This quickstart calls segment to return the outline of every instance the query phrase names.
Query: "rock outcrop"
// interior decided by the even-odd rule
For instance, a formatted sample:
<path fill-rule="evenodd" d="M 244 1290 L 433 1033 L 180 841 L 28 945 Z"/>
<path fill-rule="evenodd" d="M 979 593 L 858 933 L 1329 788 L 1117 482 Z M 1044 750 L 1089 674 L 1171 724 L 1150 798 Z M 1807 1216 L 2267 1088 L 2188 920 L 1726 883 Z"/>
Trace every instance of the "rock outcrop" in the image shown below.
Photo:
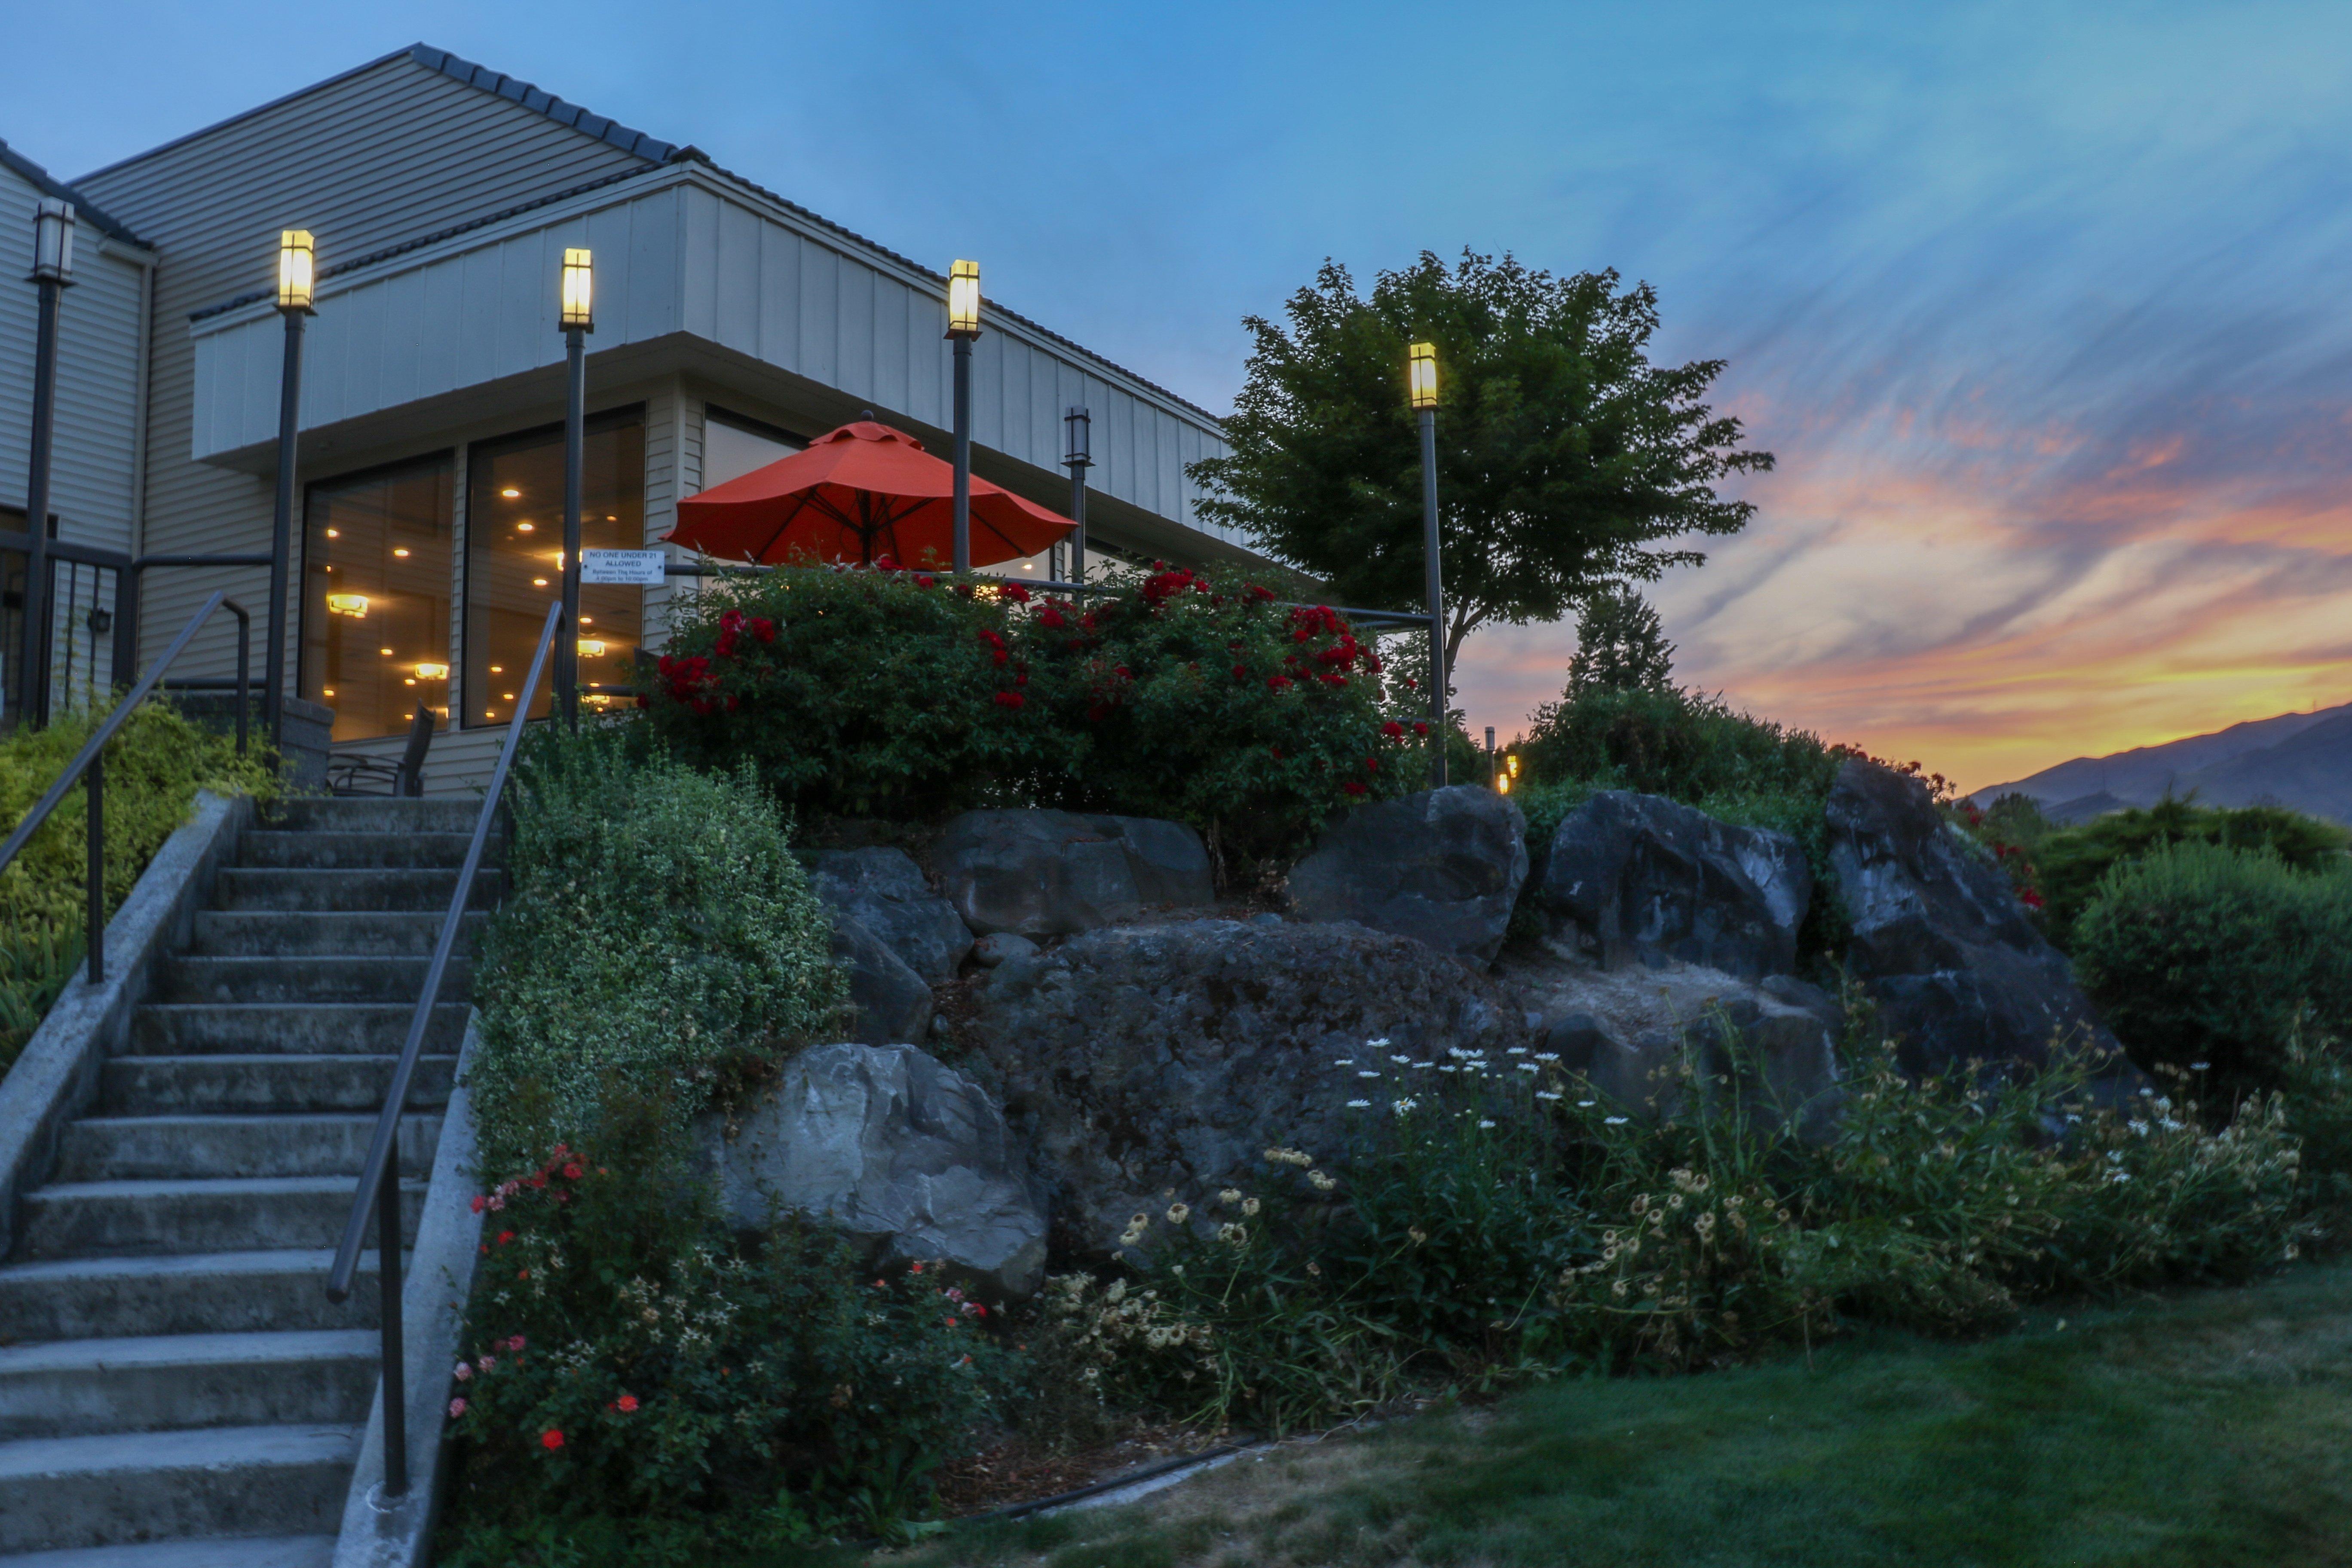
<path fill-rule="evenodd" d="M 2116 1044 L 2073 979 L 2066 959 L 2034 929 L 2003 873 L 1943 821 L 1922 783 L 1877 765 L 1850 759 L 1841 769 L 1829 797 L 1827 815 L 1831 859 L 1852 930 L 1848 965 L 1878 1005 L 1882 1028 L 1898 1040 L 1897 1059 L 1906 1071 L 1937 1073 L 1974 1061 L 2041 1066 L 2054 1047 L 2116 1053 Z"/>
<path fill-rule="evenodd" d="M 1072 934 L 1137 917 L 1148 910 L 1207 907 L 1215 897 L 1209 858 L 1199 835 L 1180 824 L 1156 819 L 1035 810 L 988 810 L 965 813 L 950 823 L 934 856 L 948 900 L 969 930 L 982 936 L 1002 931 L 1030 937 Z"/>
<path fill-rule="evenodd" d="M 1442 952 L 1483 966 L 1495 959 L 1528 868 L 1524 816 L 1510 799 L 1479 786 L 1455 785 L 1353 809 L 1324 833 L 1314 850 L 1289 873 L 1289 895 L 1297 916 L 1308 921 L 1353 921 L 1373 930 L 1412 938 Z"/>
<path fill-rule="evenodd" d="M 759 1228 L 787 1211 L 838 1223 L 884 1264 L 941 1260 L 954 1274 L 997 1300 L 1032 1296 L 1044 1278 L 1046 1225 L 1022 1154 L 997 1107 L 979 1086 L 914 1047 L 830 1044 L 805 1050 L 734 1118 L 730 1136 L 710 1118 L 701 1124 L 705 1157 L 715 1165 L 725 1211 L 739 1229 Z"/>
<path fill-rule="evenodd" d="M 811 889 L 835 912 L 854 918 L 928 983 L 951 978 L 973 944 L 973 935 L 946 900 L 932 890 L 917 863 L 902 850 L 886 847 L 821 851 L 811 857 Z"/>
<path fill-rule="evenodd" d="M 1751 981 L 1793 967 L 1798 934 L 1809 907 L 1812 880 L 1801 847 L 1786 834 L 1725 824 L 1692 807 L 1654 795 L 1612 790 L 1600 794 L 1565 816 L 1546 850 L 1535 900 L 1554 920 L 1559 932 L 1609 968 L 1676 962 L 1702 965 Z"/>
<path fill-rule="evenodd" d="M 930 1026 L 934 997 L 929 984 L 860 921 L 837 910 L 833 911 L 831 942 L 834 960 L 847 972 L 853 1019 L 846 1032 L 860 1044 L 885 1045 L 922 1039 Z"/>
<path fill-rule="evenodd" d="M 977 1061 L 1001 1093 L 1008 1120 L 1030 1147 L 1054 1216 L 1057 1249 L 1099 1254 L 1111 1249 L 1135 1213 L 1162 1214 L 1172 1192 L 1189 1198 L 1255 1168 L 1271 1143 L 1335 1156 L 1363 1124 L 1354 1099 L 1381 1112 L 1408 1088 L 1391 1056 L 1439 1057 L 1450 1046 L 1499 1050 L 1533 1042 L 1523 1016 L 1494 984 L 1455 963 L 1436 963 L 1419 942 L 1349 925 L 1209 920 L 1098 929 L 1036 955 L 1012 958 L 992 972 L 968 1026 Z"/>

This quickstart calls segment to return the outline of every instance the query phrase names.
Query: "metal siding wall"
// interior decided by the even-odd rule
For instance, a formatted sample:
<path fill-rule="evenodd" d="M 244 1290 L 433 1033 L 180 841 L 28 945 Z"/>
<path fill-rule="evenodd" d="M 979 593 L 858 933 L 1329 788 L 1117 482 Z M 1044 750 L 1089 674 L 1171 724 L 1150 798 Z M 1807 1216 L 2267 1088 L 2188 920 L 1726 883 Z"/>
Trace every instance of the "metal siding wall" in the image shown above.
<path fill-rule="evenodd" d="M 146 549 L 160 552 L 242 551 L 260 547 L 268 536 L 271 481 L 191 460 L 189 454 L 209 434 L 211 450 L 239 444 L 221 428 L 196 431 L 196 353 L 186 329 L 189 312 L 270 282 L 277 230 L 306 226 L 317 235 L 323 264 L 359 255 L 590 181 L 643 161 L 516 104 L 402 58 L 82 183 L 93 199 L 163 249 L 152 307 L 152 363 L 147 415 L 150 460 Z M 215 585 L 259 596 L 261 573 L 161 571 L 145 584 L 142 639 L 152 652 Z M 274 406 L 277 359 L 273 345 L 238 344 L 212 386 L 244 384 L 245 399 L 205 398 L 207 417 L 234 426 L 236 405 Z M 231 661 L 232 637 L 224 616 L 197 673 L 220 673 Z M 435 346 L 422 345 L 419 358 L 429 368 Z M 450 344 L 453 360 L 470 345 Z"/>

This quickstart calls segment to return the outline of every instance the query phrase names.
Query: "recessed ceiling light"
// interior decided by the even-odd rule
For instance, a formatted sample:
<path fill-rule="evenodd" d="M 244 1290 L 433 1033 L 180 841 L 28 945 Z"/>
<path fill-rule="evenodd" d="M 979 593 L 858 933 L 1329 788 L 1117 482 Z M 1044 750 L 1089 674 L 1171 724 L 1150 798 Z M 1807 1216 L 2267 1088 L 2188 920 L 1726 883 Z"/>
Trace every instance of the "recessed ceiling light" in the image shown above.
<path fill-rule="evenodd" d="M 521 492 L 518 488 L 508 487 L 502 489 L 500 493 L 503 498 L 512 500 L 520 498 Z"/>
<path fill-rule="evenodd" d="M 340 531 L 333 528 L 330 528 L 325 531 L 325 537 L 331 539 L 340 537 Z"/>
<path fill-rule="evenodd" d="M 526 533 L 534 531 L 535 525 L 529 521 L 520 521 L 516 524 L 517 531 Z"/>
<path fill-rule="evenodd" d="M 503 667 L 494 665 L 489 667 L 490 673 L 503 673 Z"/>
<path fill-rule="evenodd" d="M 397 558 L 407 558 L 410 554 L 410 550 L 404 548 L 394 548 L 393 554 Z"/>
<path fill-rule="evenodd" d="M 393 655 L 394 651 L 392 647 L 380 647 L 379 653 L 383 656 L 388 657 Z"/>
<path fill-rule="evenodd" d="M 548 585 L 548 579 L 541 577 L 537 577 L 532 580 L 534 586 L 544 587 Z"/>

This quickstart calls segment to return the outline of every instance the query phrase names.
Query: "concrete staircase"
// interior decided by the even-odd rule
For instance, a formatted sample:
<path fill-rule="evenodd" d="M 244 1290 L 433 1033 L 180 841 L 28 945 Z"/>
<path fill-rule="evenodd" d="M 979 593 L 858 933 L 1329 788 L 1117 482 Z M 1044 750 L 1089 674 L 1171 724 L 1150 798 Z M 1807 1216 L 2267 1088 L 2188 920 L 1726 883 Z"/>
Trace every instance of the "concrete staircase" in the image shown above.
<path fill-rule="evenodd" d="M 292 801 L 243 837 L 185 950 L 163 962 L 123 1053 L 106 1063 L 99 1104 L 68 1131 L 50 1181 L 24 1198 L 16 1249 L 0 1267 L 0 1564 L 12 1568 L 310 1568 L 329 1563 L 379 1368 L 373 1243 L 351 1302 L 331 1307 L 323 1282 L 478 807 L 464 802 L 344 799 Z M 412 1237 L 467 1017 L 469 942 L 452 963 L 402 1131 L 401 1165 Z M 499 896 L 499 873 L 483 871 L 469 923 Z"/>

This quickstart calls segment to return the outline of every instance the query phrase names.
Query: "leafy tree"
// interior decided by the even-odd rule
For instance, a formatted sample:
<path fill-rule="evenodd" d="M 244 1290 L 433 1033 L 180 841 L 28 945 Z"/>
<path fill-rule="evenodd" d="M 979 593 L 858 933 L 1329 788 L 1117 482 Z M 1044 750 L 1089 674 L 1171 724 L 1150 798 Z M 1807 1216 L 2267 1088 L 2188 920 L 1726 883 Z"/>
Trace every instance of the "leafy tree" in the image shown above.
<path fill-rule="evenodd" d="M 1631 585 L 1612 584 L 1594 590 L 1581 604 L 1579 619 L 1579 647 L 1569 666 L 1566 692 L 1570 700 L 1594 690 L 1664 690 L 1671 688 L 1674 645 L 1667 641 L 1655 609 Z"/>
<path fill-rule="evenodd" d="M 1276 557 L 1323 578 L 1344 603 L 1408 608 L 1423 601 L 1423 555 L 1419 443 L 1402 384 L 1407 343 L 1433 342 L 1440 360 L 1438 458 L 1448 671 L 1466 633 L 1491 619 L 1514 624 L 1558 619 L 1600 582 L 1655 580 L 1666 566 L 1701 562 L 1698 551 L 1658 546 L 1685 534 L 1735 534 L 1754 508 L 1717 495 L 1715 486 L 1736 473 L 1770 469 L 1770 453 L 1741 449 L 1742 426 L 1702 401 L 1724 361 L 1655 366 L 1646 353 L 1659 318 L 1651 286 L 1622 287 L 1615 270 L 1561 277 L 1467 251 L 1452 268 L 1430 252 L 1404 270 L 1381 272 L 1366 300 L 1345 268 L 1329 260 L 1288 302 L 1286 327 L 1256 316 L 1244 320 L 1255 344 L 1227 432 L 1231 455 L 1198 461 L 1189 471 L 1214 493 L 1199 509 L 1209 519 L 1241 528 Z"/>

